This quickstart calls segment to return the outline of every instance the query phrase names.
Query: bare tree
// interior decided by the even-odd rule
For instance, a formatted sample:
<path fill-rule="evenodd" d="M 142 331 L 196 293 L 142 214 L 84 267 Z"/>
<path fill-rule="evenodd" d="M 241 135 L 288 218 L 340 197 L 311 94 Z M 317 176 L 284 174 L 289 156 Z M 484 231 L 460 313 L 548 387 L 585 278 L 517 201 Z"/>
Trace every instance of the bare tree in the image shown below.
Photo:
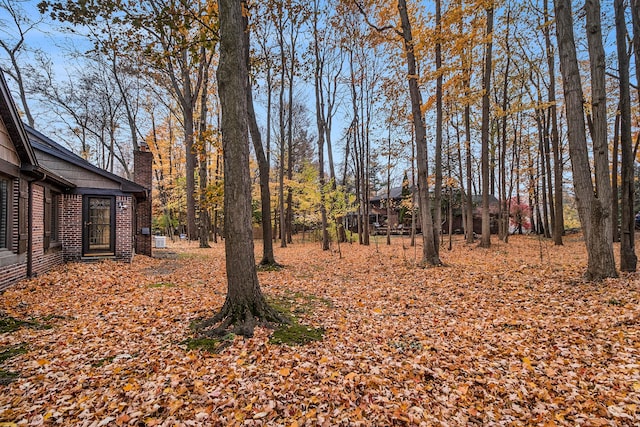
<path fill-rule="evenodd" d="M 603 142 L 602 138 L 594 138 L 594 147 L 596 188 L 593 187 L 587 146 L 583 102 L 583 93 L 576 52 L 571 5 L 571 0 L 555 0 L 556 27 L 561 70 L 565 99 L 569 147 L 577 205 L 588 254 L 588 263 L 585 277 L 590 280 L 597 280 L 617 276 L 610 233 L 610 187 L 608 171 L 602 171 L 602 164 L 606 165 L 607 152 L 606 147 L 602 147 Z M 592 0 L 587 0 L 587 14 L 590 26 L 587 33 L 592 33 L 593 38 L 601 37 L 598 24 L 592 21 L 596 18 L 599 23 L 599 5 L 594 4 Z M 591 59 L 595 68 L 603 66 L 604 55 L 598 60 L 594 51 Z M 592 84 L 598 85 L 598 79 L 592 76 Z M 594 98 L 599 91 L 595 86 Z M 596 102 L 602 102 L 601 98 Z"/>
<path fill-rule="evenodd" d="M 489 143 L 490 107 L 489 100 L 491 80 L 492 62 L 492 50 L 493 20 L 494 12 L 492 3 L 486 9 L 486 33 L 487 41 L 485 45 L 485 60 L 483 82 L 482 113 L 482 132 L 481 164 L 482 174 L 482 233 L 480 246 L 487 248 L 491 246 L 490 223 L 489 198 Z"/>
<path fill-rule="evenodd" d="M 627 32 L 625 17 L 625 6 L 623 0 L 614 0 L 615 18 L 619 79 L 620 100 L 619 104 L 620 118 L 620 142 L 622 154 L 621 174 L 622 178 L 622 205 L 620 257 L 620 270 L 628 272 L 636 271 L 637 259 L 635 252 L 635 232 L 633 163 L 634 159 L 631 134 L 631 116 L 629 70 L 629 61 L 626 44 Z"/>
<path fill-rule="evenodd" d="M 23 66 L 19 59 L 20 53 L 25 50 L 25 38 L 28 33 L 36 28 L 43 20 L 42 16 L 33 21 L 20 6 L 21 1 L 11 0 L 0 0 L 0 8 L 8 12 L 10 23 L 0 19 L 0 47 L 8 54 L 10 66 L 1 66 L 2 71 L 13 79 L 16 83 L 18 87 L 20 102 L 29 125 L 33 127 L 35 123 L 29 104 L 27 100 L 28 97 L 24 75 Z"/>

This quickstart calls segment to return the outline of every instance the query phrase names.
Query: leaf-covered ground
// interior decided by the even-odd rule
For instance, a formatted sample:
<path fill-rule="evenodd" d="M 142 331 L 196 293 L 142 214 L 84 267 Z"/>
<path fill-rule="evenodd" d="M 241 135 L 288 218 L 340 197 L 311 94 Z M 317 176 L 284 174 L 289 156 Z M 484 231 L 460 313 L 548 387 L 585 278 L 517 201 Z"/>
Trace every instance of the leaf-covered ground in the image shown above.
<path fill-rule="evenodd" d="M 296 244 L 284 249 L 276 248 L 276 259 L 287 266 L 285 270 L 259 272 L 262 288 L 272 300 L 288 304 L 301 323 L 325 329 L 324 340 L 297 346 L 269 344 L 269 330 L 258 329 L 253 339 L 236 338 L 217 354 L 187 349 L 191 321 L 220 309 L 226 290 L 222 243 L 209 250 L 175 246 L 177 259 L 136 258 L 132 265 L 112 263 L 70 264 L 38 278 L 18 284 L 0 296 L 0 315 L 28 322 L 0 334 L 0 352 L 13 350 L 0 365 L 9 385 L 0 385 L 0 425 L 4 422 L 22 425 L 106 426 L 347 425 L 399 425 L 456 426 L 474 425 L 617 426 L 640 425 L 640 276 L 632 274 L 598 284 L 581 282 L 585 262 L 584 247 L 578 236 L 567 236 L 564 248 L 531 237 L 513 237 L 508 245 L 495 241 L 488 251 L 456 241 L 453 251 L 442 250 L 445 267 L 421 269 L 414 266 L 416 250 L 408 246 L 408 238 L 397 237 L 389 248 L 381 237 L 369 247 L 342 244 L 342 260 L 336 251 L 322 252 L 318 244 Z"/>

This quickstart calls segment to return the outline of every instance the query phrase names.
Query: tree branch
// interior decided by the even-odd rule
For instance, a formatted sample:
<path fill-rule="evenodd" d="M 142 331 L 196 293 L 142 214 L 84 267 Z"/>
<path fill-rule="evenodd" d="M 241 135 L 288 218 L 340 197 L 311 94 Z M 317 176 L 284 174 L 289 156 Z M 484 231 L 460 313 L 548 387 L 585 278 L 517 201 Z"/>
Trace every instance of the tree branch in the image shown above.
<path fill-rule="evenodd" d="M 391 25 L 387 25 L 382 27 L 380 27 L 371 22 L 363 6 L 356 0 L 354 0 L 354 3 L 363 17 L 367 25 L 379 32 L 383 33 L 389 30 L 391 30 L 401 37 L 404 35 L 395 29 L 395 27 Z"/>

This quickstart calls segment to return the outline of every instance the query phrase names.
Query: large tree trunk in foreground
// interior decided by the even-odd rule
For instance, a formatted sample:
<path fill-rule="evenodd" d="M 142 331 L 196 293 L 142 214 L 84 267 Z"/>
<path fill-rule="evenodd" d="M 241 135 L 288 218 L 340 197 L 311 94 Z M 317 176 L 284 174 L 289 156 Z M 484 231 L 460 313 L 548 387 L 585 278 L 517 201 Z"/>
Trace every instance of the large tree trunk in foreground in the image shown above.
<path fill-rule="evenodd" d="M 220 312 L 212 318 L 201 323 L 200 328 L 205 329 L 221 322 L 216 328 L 204 333 L 215 336 L 232 332 L 248 337 L 252 336 L 257 323 L 282 322 L 283 318 L 267 304 L 261 291 L 256 273 L 251 223 L 251 185 L 249 169 L 249 147 L 247 101 L 248 72 L 245 60 L 243 33 L 246 29 L 243 21 L 241 0 L 219 0 L 220 44 L 220 60 L 218 68 L 218 82 L 222 116 L 221 126 L 224 162 L 224 205 L 225 209 L 224 226 L 226 234 L 225 248 L 228 291 L 225 302 Z"/>
<path fill-rule="evenodd" d="M 569 149 L 572 167 L 577 206 L 588 254 L 588 263 L 585 277 L 589 280 L 599 280 L 609 277 L 616 277 L 613 249 L 608 215 L 610 214 L 610 199 L 602 195 L 608 190 L 604 187 L 609 186 L 609 198 L 611 190 L 607 172 L 606 179 L 597 176 L 600 170 L 596 168 L 596 181 L 598 185 L 598 192 L 594 191 L 587 148 L 582 88 L 577 59 L 571 11 L 571 0 L 555 0 L 557 37 L 567 116 Z M 606 151 L 598 153 L 596 140 L 594 143 L 594 157 L 606 156 Z"/>

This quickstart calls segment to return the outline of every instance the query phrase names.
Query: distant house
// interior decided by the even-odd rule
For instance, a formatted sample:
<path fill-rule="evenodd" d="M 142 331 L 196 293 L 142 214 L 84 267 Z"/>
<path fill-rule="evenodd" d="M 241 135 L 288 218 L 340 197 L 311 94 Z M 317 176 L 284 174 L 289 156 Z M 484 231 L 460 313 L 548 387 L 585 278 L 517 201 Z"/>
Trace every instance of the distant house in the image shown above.
<path fill-rule="evenodd" d="M 408 186 L 404 187 L 394 187 L 389 189 L 389 195 L 386 190 L 380 191 L 377 195 L 370 197 L 370 214 L 374 219 L 372 231 L 375 234 L 386 234 L 387 227 L 391 227 L 391 233 L 410 233 L 412 220 L 410 209 L 413 189 Z M 420 231 L 419 216 L 416 223 L 417 230 Z M 390 204 L 391 210 L 387 211 L 387 204 Z M 417 203 L 417 192 L 416 194 L 416 205 Z"/>
<path fill-rule="evenodd" d="M 4 78 L 0 72 L 0 290 L 22 279 L 43 273 L 56 265 L 69 261 L 111 259 L 129 262 L 135 253 L 151 256 L 151 178 L 152 154 L 144 149 L 134 152 L 135 183 L 99 168 L 68 150 L 43 134 L 22 124 Z"/>
<path fill-rule="evenodd" d="M 390 225 L 392 232 L 404 232 L 411 227 L 411 213 L 406 207 L 411 198 L 411 188 L 405 188 L 404 193 L 402 187 L 395 187 L 390 189 L 388 197 L 385 190 L 370 198 L 370 221 L 373 225 L 372 232 L 386 233 L 386 227 Z M 482 196 L 475 194 L 472 198 L 473 210 L 473 229 L 476 234 L 481 234 L 482 226 Z M 491 194 L 489 198 L 490 222 L 490 229 L 492 234 L 497 234 L 498 226 L 499 200 Z M 454 233 L 462 233 L 464 229 L 462 222 L 462 213 L 459 200 L 454 204 L 452 225 Z M 442 232 L 447 234 L 449 229 L 447 213 L 444 207 L 448 202 L 447 195 L 443 194 Z M 418 231 L 420 230 L 420 215 L 415 218 Z M 389 200 L 391 207 L 389 216 L 387 216 L 387 204 Z M 417 206 L 417 191 L 414 199 Z"/>
<path fill-rule="evenodd" d="M 482 234 L 482 195 L 472 195 L 473 217 L 473 231 L 477 234 Z M 489 195 L 489 207 L 490 229 L 490 234 L 498 234 L 498 229 L 499 201 L 494 195 Z M 454 234 L 462 234 L 464 229 L 462 213 L 460 206 L 454 207 L 453 212 L 452 228 Z M 442 227 L 443 233 L 448 233 L 449 227 L 447 213 L 443 211 L 443 223 Z"/>

